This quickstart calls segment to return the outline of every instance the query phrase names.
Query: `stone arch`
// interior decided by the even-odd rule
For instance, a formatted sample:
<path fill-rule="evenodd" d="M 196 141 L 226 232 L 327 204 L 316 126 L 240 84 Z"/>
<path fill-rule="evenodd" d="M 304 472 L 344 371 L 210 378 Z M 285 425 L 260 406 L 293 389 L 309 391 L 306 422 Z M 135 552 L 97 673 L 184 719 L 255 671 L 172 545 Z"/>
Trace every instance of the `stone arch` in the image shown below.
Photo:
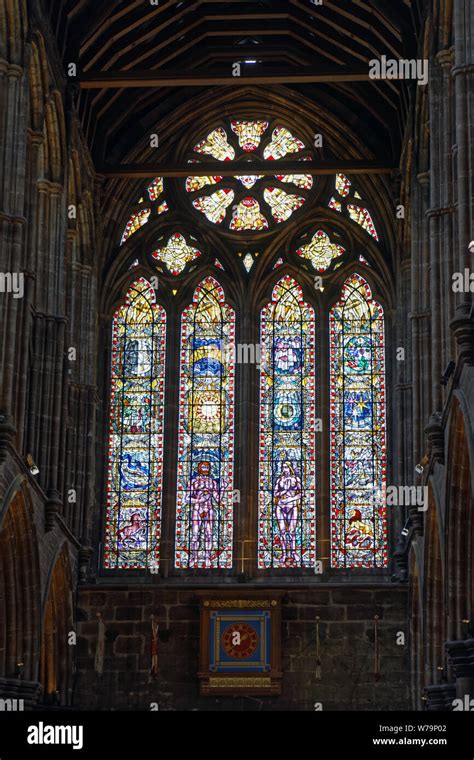
<path fill-rule="evenodd" d="M 447 500 L 448 509 L 447 520 L 447 602 L 450 640 L 463 638 L 463 620 L 470 620 L 472 626 L 474 615 L 473 595 L 474 591 L 474 570 L 473 563 L 474 541 L 474 503 L 466 420 L 460 402 L 455 398 L 449 434 Z"/>
<path fill-rule="evenodd" d="M 40 612 L 40 579 L 38 557 L 38 547 L 35 526 L 32 520 L 33 511 L 27 485 L 23 482 L 12 495 L 0 525 L 0 675 L 7 679 L 21 678 L 30 681 L 36 681 L 39 649 Z"/>
<path fill-rule="evenodd" d="M 68 643 L 68 634 L 73 631 L 72 585 L 69 558 L 67 545 L 63 544 L 52 569 L 50 576 L 48 589 L 43 610 L 43 620 L 40 657 L 40 671 L 39 676 L 43 689 L 43 701 L 48 704 L 59 704 L 63 706 L 70 704 L 72 695 L 72 680 L 73 646 Z"/>

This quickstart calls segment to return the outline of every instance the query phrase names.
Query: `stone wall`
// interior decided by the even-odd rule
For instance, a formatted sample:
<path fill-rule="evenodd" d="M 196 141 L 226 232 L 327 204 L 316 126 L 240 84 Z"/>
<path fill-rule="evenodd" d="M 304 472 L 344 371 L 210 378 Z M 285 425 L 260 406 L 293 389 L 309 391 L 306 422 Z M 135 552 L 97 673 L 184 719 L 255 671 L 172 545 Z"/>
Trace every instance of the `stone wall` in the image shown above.
<path fill-rule="evenodd" d="M 283 689 L 280 697 L 200 697 L 197 674 L 199 662 L 199 603 L 194 590 L 147 587 L 135 589 L 84 586 L 79 589 L 77 617 L 78 625 L 77 677 L 74 705 L 81 709 L 150 709 L 150 703 L 157 702 L 160 710 L 314 710 L 316 701 L 322 703 L 323 710 L 385 710 L 408 709 L 408 636 L 405 646 L 397 644 L 397 632 L 407 632 L 407 591 L 403 586 L 353 587 L 334 586 L 288 592 L 282 606 Z M 158 616 L 160 627 L 159 678 L 149 683 L 150 653 L 150 617 L 153 613 Z M 101 614 L 107 628 L 103 676 L 98 676 L 94 669 L 98 625 L 97 613 Z M 376 682 L 374 674 L 374 615 L 379 615 L 380 678 Z M 321 680 L 316 680 L 316 616 L 320 616 Z"/>

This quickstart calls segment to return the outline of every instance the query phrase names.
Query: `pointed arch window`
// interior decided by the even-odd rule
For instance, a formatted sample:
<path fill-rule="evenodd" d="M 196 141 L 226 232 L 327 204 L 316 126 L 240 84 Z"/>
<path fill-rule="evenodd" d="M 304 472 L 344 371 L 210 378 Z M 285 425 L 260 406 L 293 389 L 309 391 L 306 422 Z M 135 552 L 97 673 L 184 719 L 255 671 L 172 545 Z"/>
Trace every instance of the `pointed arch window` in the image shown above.
<path fill-rule="evenodd" d="M 353 567 L 383 567 L 387 566 L 386 463 L 385 345 L 383 309 L 372 297 L 369 285 L 359 274 L 353 274 L 344 283 L 340 300 L 330 311 L 330 353 L 331 427 L 330 453 L 331 457 L 331 566 L 336 568 Z"/>
<path fill-rule="evenodd" d="M 301 287 L 290 276 L 285 276 L 275 286 L 271 301 L 261 312 L 260 433 L 259 478 L 259 538 L 258 563 L 260 568 L 312 567 L 315 563 L 315 312 L 304 300 Z"/>
<path fill-rule="evenodd" d="M 165 310 L 156 302 L 155 293 L 147 279 L 139 278 L 130 286 L 124 303 L 115 312 L 112 330 L 111 392 L 109 430 L 109 451 L 104 566 L 109 569 L 158 568 L 160 544 L 162 478 L 166 318 Z"/>
<path fill-rule="evenodd" d="M 228 569 L 232 567 L 233 512 L 233 498 L 234 345 L 235 315 L 233 309 L 226 303 L 223 289 L 215 279 L 209 276 L 196 288 L 192 302 L 182 313 L 179 400 L 179 429 L 175 560 L 176 568 Z"/>

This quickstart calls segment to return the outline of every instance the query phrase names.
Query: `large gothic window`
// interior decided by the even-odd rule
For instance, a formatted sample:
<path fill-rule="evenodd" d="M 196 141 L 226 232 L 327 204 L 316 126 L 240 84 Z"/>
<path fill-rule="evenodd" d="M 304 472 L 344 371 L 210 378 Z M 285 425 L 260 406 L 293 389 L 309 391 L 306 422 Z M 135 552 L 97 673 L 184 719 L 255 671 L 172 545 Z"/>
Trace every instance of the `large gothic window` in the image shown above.
<path fill-rule="evenodd" d="M 330 320 L 331 450 L 332 548 L 331 562 L 333 567 L 384 567 L 387 561 L 386 541 L 387 523 L 385 502 L 386 480 L 385 413 L 385 354 L 383 309 L 372 298 L 369 284 L 360 276 L 354 273 L 344 284 L 340 301 L 331 309 Z"/>
<path fill-rule="evenodd" d="M 315 565 L 315 320 L 313 309 L 303 300 L 302 288 L 287 275 L 274 288 L 272 300 L 262 311 L 261 321 L 260 442 L 259 507 L 259 566 L 263 568 L 310 567 Z"/>
<path fill-rule="evenodd" d="M 179 401 L 179 438 L 175 560 L 177 568 L 230 568 L 232 564 L 233 516 L 233 428 L 234 406 L 234 311 L 225 301 L 223 289 L 214 278 L 208 277 L 196 289 L 192 303 L 182 314 Z"/>
<path fill-rule="evenodd" d="M 164 309 L 156 303 L 155 292 L 147 280 L 139 277 L 129 289 L 124 304 L 116 311 L 113 322 L 111 376 L 111 398 L 109 432 L 109 453 L 105 549 L 104 562 L 106 568 L 158 568 L 160 543 L 162 483 L 164 389 L 164 365 L 166 318 Z"/>
<path fill-rule="evenodd" d="M 308 575 L 322 560 L 325 570 L 387 567 L 385 347 L 384 312 L 371 289 L 383 303 L 386 268 L 380 254 L 382 225 L 369 200 L 370 183 L 342 175 L 315 178 L 310 174 L 294 173 L 316 154 L 310 136 L 270 118 L 228 118 L 182 145 L 179 159 L 189 163 L 189 177 L 147 179 L 138 190 L 117 234 L 120 282 L 133 282 L 113 321 L 107 503 L 103 565 L 107 570 L 159 569 L 161 518 L 166 572 L 180 575 L 190 571 L 240 572 L 249 560 L 256 574 Z M 261 358 L 240 367 L 249 346 Z M 272 161 L 271 176 L 259 172 L 262 161 Z"/>

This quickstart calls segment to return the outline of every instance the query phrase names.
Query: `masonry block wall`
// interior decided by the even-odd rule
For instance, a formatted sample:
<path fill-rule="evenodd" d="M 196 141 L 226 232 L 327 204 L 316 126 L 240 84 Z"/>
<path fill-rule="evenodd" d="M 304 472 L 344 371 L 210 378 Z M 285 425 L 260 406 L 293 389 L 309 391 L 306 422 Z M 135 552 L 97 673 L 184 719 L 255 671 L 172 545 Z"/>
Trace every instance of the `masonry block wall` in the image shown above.
<path fill-rule="evenodd" d="M 157 702 L 161 710 L 314 710 L 318 701 L 324 710 L 405 710 L 408 702 L 408 678 L 407 589 L 402 586 L 349 588 L 341 586 L 311 590 L 290 590 L 284 599 L 282 610 L 282 635 L 283 669 L 282 694 L 278 697 L 204 697 L 199 695 L 199 603 L 194 590 L 153 588 L 149 586 L 135 589 L 83 586 L 79 591 L 77 612 L 78 622 L 77 679 L 74 703 L 88 709 L 129 709 L 150 710 L 150 703 Z M 158 616 L 160 627 L 159 658 L 159 675 L 156 681 L 149 681 L 151 614 Z M 99 612 L 107 628 L 102 676 L 94 671 Z M 374 615 L 379 615 L 378 633 L 380 661 L 380 678 L 375 677 Z M 316 619 L 318 615 L 320 620 L 321 679 L 316 678 Z M 399 631 L 405 633 L 405 646 L 396 643 Z"/>

